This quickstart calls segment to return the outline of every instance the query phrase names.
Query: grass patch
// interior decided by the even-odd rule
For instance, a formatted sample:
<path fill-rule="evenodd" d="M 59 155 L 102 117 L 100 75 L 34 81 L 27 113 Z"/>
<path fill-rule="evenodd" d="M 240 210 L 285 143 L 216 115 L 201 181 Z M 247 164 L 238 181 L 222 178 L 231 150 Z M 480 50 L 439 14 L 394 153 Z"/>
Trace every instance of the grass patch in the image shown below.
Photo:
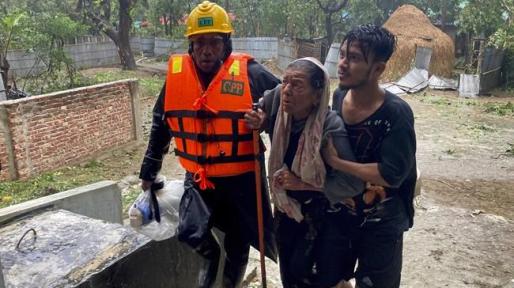
<path fill-rule="evenodd" d="M 441 106 L 453 106 L 457 107 L 466 106 L 479 106 L 480 104 L 479 99 L 469 99 L 460 97 L 456 98 L 440 96 L 432 94 L 427 94 L 427 92 L 424 92 L 420 94 L 414 94 L 415 98 L 419 100 L 420 102 L 430 104 Z"/>
<path fill-rule="evenodd" d="M 509 147 L 509 148 L 506 149 L 505 154 L 510 157 L 514 157 L 514 144 L 508 143 L 507 143 Z"/>
<path fill-rule="evenodd" d="M 454 155 L 456 153 L 456 149 L 455 149 L 450 148 L 446 150 L 443 152 L 449 155 Z"/>
<path fill-rule="evenodd" d="M 452 101 L 451 101 L 447 98 L 443 97 L 430 95 L 431 96 L 422 96 L 424 97 L 420 98 L 420 102 L 427 103 L 435 105 L 443 106 L 447 106 L 452 105 Z"/>
<path fill-rule="evenodd" d="M 141 92 L 143 97 L 152 97 L 157 95 L 160 91 L 164 83 L 163 77 L 156 75 L 153 76 L 148 74 L 144 74 L 140 72 L 136 71 L 129 71 L 120 69 L 115 71 L 104 71 L 96 73 L 91 76 L 85 76 L 90 84 L 91 85 L 125 79 L 130 78 L 135 78 L 139 80 Z"/>
<path fill-rule="evenodd" d="M 0 208 L 5 207 L 52 194 L 64 191 L 104 180 L 113 180 L 108 178 L 110 168 L 102 162 L 95 159 L 84 164 L 75 166 L 71 166 L 54 171 L 45 173 L 30 179 L 26 180 L 4 181 L 0 182 Z M 129 206 L 135 201 L 140 192 L 139 186 L 132 186 L 122 194 L 122 198 L 123 216 L 127 215 Z"/>
<path fill-rule="evenodd" d="M 134 202 L 137 198 L 141 192 L 141 190 L 139 186 L 135 186 L 137 187 L 129 187 L 122 195 L 122 209 L 123 217 L 125 217 L 128 215 L 128 211 L 130 207 Z"/>
<path fill-rule="evenodd" d="M 496 114 L 501 116 L 514 115 L 514 104 L 510 101 L 506 103 L 492 103 L 494 102 L 489 103 L 485 103 L 484 106 L 485 107 L 484 112 L 489 113 Z"/>
<path fill-rule="evenodd" d="M 20 203 L 26 201 L 49 195 L 71 189 L 98 181 L 105 180 L 104 174 L 104 167 L 102 163 L 97 161 L 91 161 L 81 166 L 72 166 L 57 170 L 58 171 L 48 172 L 27 180 L 5 181 L 0 182 L 0 208 Z"/>
<path fill-rule="evenodd" d="M 497 129 L 491 126 L 481 123 L 477 124 L 475 124 L 469 128 L 472 130 L 486 132 L 493 132 L 497 131 Z"/>

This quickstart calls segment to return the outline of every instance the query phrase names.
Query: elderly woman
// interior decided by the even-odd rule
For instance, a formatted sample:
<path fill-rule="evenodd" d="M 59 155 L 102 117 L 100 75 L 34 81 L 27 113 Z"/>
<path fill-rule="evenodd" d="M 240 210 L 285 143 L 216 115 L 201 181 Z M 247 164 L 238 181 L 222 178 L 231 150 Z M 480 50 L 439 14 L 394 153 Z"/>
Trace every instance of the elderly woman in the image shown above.
<path fill-rule="evenodd" d="M 342 275 L 343 257 L 336 256 L 345 251 L 350 245 L 345 223 L 338 222 L 338 209 L 333 205 L 361 193 L 364 189 L 364 183 L 353 176 L 331 169 L 324 164 L 320 151 L 329 137 L 333 138 L 338 154 L 342 158 L 350 160 L 354 159 L 344 126 L 341 120 L 328 106 L 330 84 L 327 71 L 319 61 L 313 58 L 301 58 L 290 63 L 285 72 L 283 83 L 264 96 L 262 105 L 265 117 L 263 126 L 270 136 L 272 142 L 269 160 L 270 187 L 276 210 L 275 214 L 281 276 L 284 287 L 333 287 L 342 279 L 349 279 L 352 275 Z"/>

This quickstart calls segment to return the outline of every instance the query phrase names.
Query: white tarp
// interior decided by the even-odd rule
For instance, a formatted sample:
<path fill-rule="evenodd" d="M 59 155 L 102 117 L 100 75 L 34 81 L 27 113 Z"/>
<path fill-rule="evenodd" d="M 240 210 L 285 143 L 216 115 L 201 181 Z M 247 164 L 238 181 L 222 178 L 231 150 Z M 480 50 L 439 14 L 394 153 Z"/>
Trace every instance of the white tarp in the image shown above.
<path fill-rule="evenodd" d="M 453 90 L 457 90 L 458 84 L 457 80 L 440 77 L 433 75 L 429 78 L 428 84 L 431 89 L 444 90 L 449 90 L 447 89 Z"/>
<path fill-rule="evenodd" d="M 407 93 L 414 93 L 422 90 L 428 86 L 428 71 L 423 69 L 413 68 L 398 81 L 394 83 Z"/>

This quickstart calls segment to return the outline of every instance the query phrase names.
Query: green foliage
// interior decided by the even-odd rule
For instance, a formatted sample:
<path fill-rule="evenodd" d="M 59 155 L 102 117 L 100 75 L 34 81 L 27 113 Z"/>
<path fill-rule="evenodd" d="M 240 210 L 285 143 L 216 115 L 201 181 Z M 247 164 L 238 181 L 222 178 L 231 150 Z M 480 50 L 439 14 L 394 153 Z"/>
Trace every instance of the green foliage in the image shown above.
<path fill-rule="evenodd" d="M 149 27 L 137 29 L 134 29 L 135 34 L 144 36 L 149 35 L 153 35 L 161 37 L 174 38 L 178 39 L 183 38 L 185 30 L 185 26 L 181 24 L 181 20 L 189 13 L 190 9 L 194 3 L 190 1 L 178 0 L 148 0 L 146 4 L 148 4 L 147 7 L 141 1 L 133 10 L 133 19 L 139 21 L 146 20 L 150 23 Z"/>
<path fill-rule="evenodd" d="M 64 49 L 65 41 L 78 35 L 82 35 L 86 31 L 86 27 L 70 18 L 68 15 L 58 12 L 50 10 L 51 5 L 42 7 L 36 5 L 26 12 L 21 12 L 15 9 L 0 21 L 0 46 L 2 53 L 8 49 L 21 49 L 36 52 L 36 64 L 44 63 L 46 68 L 45 70 L 31 77 L 26 78 L 23 84 L 23 88 L 30 93 L 42 93 L 59 89 L 72 88 L 75 84 L 75 69 L 71 60 L 67 55 Z"/>
<path fill-rule="evenodd" d="M 467 4 L 462 10 L 459 19 L 460 26 L 462 31 L 471 33 L 477 36 L 483 35 L 484 37 L 488 37 L 498 30 L 504 22 L 504 11 L 501 5 L 501 0 L 469 0 Z"/>
<path fill-rule="evenodd" d="M 9 49 L 16 45 L 16 40 L 21 30 L 20 23 L 25 16 L 27 15 L 23 12 L 17 11 L 17 12 L 10 14 L 0 20 L 0 53 L 6 53 L 8 49 Z"/>
<path fill-rule="evenodd" d="M 484 112 L 496 114 L 501 116 L 512 115 L 514 116 L 514 104 L 510 101 L 506 103 L 494 103 L 496 102 L 487 103 L 483 106 L 485 106 Z"/>
<path fill-rule="evenodd" d="M 437 106 L 444 106 L 458 108 L 468 106 L 474 106 L 486 113 L 495 114 L 501 116 L 514 116 L 514 103 L 510 102 L 483 102 L 477 99 L 470 99 L 447 97 L 424 93 L 414 94 L 414 97 L 421 102 Z M 488 130 L 487 128 L 481 127 L 484 129 L 477 129 L 480 130 Z"/>

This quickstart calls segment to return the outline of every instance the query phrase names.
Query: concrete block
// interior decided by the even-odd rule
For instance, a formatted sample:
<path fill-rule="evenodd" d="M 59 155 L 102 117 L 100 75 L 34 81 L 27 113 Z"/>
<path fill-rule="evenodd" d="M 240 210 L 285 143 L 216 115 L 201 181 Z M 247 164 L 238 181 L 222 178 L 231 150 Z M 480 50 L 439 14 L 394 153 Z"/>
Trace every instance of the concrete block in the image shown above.
<path fill-rule="evenodd" d="M 151 287 L 160 288 L 186 288 L 195 287 L 197 275 L 202 264 L 202 259 L 174 237 L 161 242 L 155 242 L 125 226 L 100 221 L 62 210 L 52 210 L 39 213 L 35 212 L 0 228 L 0 255 L 4 261 L 5 284 L 11 287 L 24 288 L 41 287 L 110 288 L 114 287 L 137 288 Z M 34 236 L 31 232 L 17 245 L 24 232 L 34 230 Z"/>
<path fill-rule="evenodd" d="M 59 209 L 63 209 L 92 218 L 114 223 L 122 223 L 122 213 L 121 192 L 116 183 L 112 181 L 103 181 L 43 197 L 0 209 L 0 224 L 7 222 L 14 218 L 30 213 L 36 210 L 51 208 Z"/>
<path fill-rule="evenodd" d="M 5 288 L 5 284 L 3 274 L 3 270 L 1 262 L 0 263 L 0 288 Z"/>

